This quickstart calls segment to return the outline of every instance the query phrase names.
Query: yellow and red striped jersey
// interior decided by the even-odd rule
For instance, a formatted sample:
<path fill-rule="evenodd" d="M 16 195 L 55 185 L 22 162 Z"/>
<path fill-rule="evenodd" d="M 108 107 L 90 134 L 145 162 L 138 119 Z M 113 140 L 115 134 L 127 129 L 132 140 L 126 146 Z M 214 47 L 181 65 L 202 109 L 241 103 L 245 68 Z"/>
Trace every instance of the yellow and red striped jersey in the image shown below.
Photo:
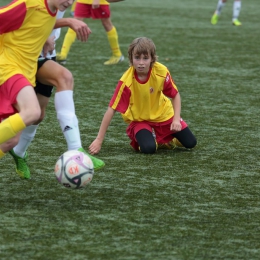
<path fill-rule="evenodd" d="M 12 2 L 8 5 L 0 8 L 0 71 L 1 69 L 0 78 L 0 85 L 4 83 L 7 79 L 16 74 L 21 74 L 25 76 L 32 85 L 35 85 L 35 78 L 37 67 L 37 61 L 45 42 L 51 33 L 56 21 L 56 12 L 52 13 L 49 9 L 47 4 L 47 0 L 17 0 Z"/>
<path fill-rule="evenodd" d="M 173 80 L 167 67 L 157 61 L 150 70 L 146 82 L 140 82 L 133 66 L 130 67 L 123 75 L 119 81 L 114 93 L 110 101 L 109 106 L 113 109 L 121 113 L 125 122 L 129 123 L 133 121 L 163 122 L 173 117 L 174 113 L 172 103 L 169 98 L 174 98 L 178 91 L 178 90 Z"/>

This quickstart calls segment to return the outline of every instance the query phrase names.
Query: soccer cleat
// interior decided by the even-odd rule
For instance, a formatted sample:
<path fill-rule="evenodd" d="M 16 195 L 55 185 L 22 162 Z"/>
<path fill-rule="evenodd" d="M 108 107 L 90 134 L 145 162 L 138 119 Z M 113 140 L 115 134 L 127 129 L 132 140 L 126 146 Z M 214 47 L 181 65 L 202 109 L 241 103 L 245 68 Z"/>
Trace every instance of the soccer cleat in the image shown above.
<path fill-rule="evenodd" d="M 94 170 L 96 171 L 104 167 L 105 165 L 105 164 L 102 160 L 98 159 L 86 152 L 83 148 L 79 148 L 78 151 L 82 152 L 89 156 L 90 157 L 92 161 L 94 166 Z"/>
<path fill-rule="evenodd" d="M 215 13 L 214 13 L 211 19 L 211 24 L 213 25 L 217 24 L 219 17 L 219 15 Z"/>
<path fill-rule="evenodd" d="M 236 26 L 241 26 L 242 24 L 238 19 L 234 19 L 232 22 L 233 25 Z"/>
<path fill-rule="evenodd" d="M 170 142 L 161 144 L 158 144 L 158 149 L 165 149 L 172 150 L 176 148 L 177 146 L 175 140 L 177 139 L 173 138 Z"/>
<path fill-rule="evenodd" d="M 112 56 L 108 61 L 104 62 L 104 65 L 113 65 L 118 63 L 124 61 L 124 56 L 122 55 L 118 57 L 116 56 Z"/>
<path fill-rule="evenodd" d="M 29 168 L 27 164 L 28 155 L 26 151 L 24 158 L 19 157 L 19 156 L 14 153 L 13 149 L 9 151 L 10 154 L 13 158 L 15 162 L 16 166 L 16 172 L 21 178 L 26 179 L 30 179 L 30 172 Z"/>
<path fill-rule="evenodd" d="M 161 144 L 158 144 L 158 149 L 165 149 L 172 150 L 178 147 L 180 148 L 181 146 L 183 149 L 183 145 L 179 142 L 179 140 L 175 138 L 173 138 L 170 142 Z"/>
<path fill-rule="evenodd" d="M 56 61 L 61 64 L 64 65 L 66 64 L 66 61 L 67 57 L 62 55 L 60 54 L 62 53 L 57 53 L 56 57 Z"/>

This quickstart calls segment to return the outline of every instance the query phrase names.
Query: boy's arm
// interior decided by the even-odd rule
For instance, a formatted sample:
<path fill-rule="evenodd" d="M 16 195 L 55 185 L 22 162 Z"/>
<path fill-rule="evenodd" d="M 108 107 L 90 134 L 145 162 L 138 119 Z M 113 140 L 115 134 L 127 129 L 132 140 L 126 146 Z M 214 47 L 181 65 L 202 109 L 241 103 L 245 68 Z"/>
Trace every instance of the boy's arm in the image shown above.
<path fill-rule="evenodd" d="M 90 28 L 87 25 L 87 24 L 82 21 L 78 20 L 74 18 L 59 18 L 61 19 L 57 19 L 55 24 L 54 29 L 64 27 L 69 27 L 76 32 L 78 41 L 79 40 L 85 42 L 87 41 L 89 36 L 91 32 Z"/>
<path fill-rule="evenodd" d="M 109 106 L 106 112 L 103 117 L 98 134 L 96 138 L 91 144 L 89 147 L 89 152 L 92 154 L 97 154 L 101 149 L 102 144 L 105 137 L 106 132 L 115 113 L 115 110 L 110 107 Z"/>
<path fill-rule="evenodd" d="M 181 115 L 181 98 L 179 93 L 177 93 L 175 97 L 172 99 L 172 103 L 174 111 L 174 116 L 173 121 L 171 125 L 171 130 L 174 131 L 180 131 L 182 126 L 180 122 L 181 118 L 180 113 Z"/>

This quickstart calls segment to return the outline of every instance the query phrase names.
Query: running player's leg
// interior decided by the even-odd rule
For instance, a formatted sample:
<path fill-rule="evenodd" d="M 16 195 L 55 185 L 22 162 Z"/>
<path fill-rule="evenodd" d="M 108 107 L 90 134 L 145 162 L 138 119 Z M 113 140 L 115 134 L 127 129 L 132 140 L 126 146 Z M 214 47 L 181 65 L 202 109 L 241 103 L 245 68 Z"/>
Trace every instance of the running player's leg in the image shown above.
<path fill-rule="evenodd" d="M 69 70 L 57 63 L 51 60 L 50 60 L 45 63 L 37 73 L 37 80 L 47 85 L 51 85 L 56 87 L 55 99 L 55 108 L 57 113 L 57 117 L 68 146 L 68 150 L 72 150 L 77 149 L 83 150 L 81 140 L 77 117 L 75 113 L 75 107 L 74 103 L 73 94 L 74 80 L 72 74 Z M 104 162 L 96 158 L 92 157 L 91 158 L 94 164 L 95 170 L 104 167 Z"/>
<path fill-rule="evenodd" d="M 78 125 L 78 121 L 75 113 L 75 109 L 73 97 L 73 85 L 74 83 L 72 74 L 69 70 L 57 63 L 49 59 L 40 69 L 37 74 L 37 80 L 42 83 L 46 85 L 52 85 L 56 87 L 55 99 L 55 107 L 60 125 L 63 132 L 68 145 L 68 150 L 77 149 L 81 147 L 81 143 Z"/>
<path fill-rule="evenodd" d="M 218 0 L 217 8 L 216 9 L 211 19 L 211 23 L 214 25 L 217 24 L 219 17 L 221 13 L 222 9 L 225 5 L 227 0 Z"/>
<path fill-rule="evenodd" d="M 40 115 L 40 108 L 33 88 L 27 80 L 21 75 L 15 75 L 15 76 L 6 81 L 0 88 L 1 92 L 0 116 L 1 120 L 0 127 L 0 144 L 4 143 L 10 139 L 14 137 L 22 130 L 27 126 L 30 125 L 38 119 Z"/>
<path fill-rule="evenodd" d="M 116 29 L 111 20 L 111 14 L 109 5 L 100 5 L 99 8 L 95 9 L 92 10 L 92 15 L 93 19 L 100 19 L 104 28 L 106 32 L 108 41 L 111 49 L 112 55 L 110 59 L 103 64 L 107 65 L 111 65 L 116 64 L 124 60 L 124 57 L 120 49 L 118 38 L 118 34 Z"/>
<path fill-rule="evenodd" d="M 17 96 L 17 104 L 14 105 L 18 111 L 21 111 L 19 113 L 23 119 L 24 122 L 26 126 L 28 126 L 32 124 L 38 120 L 40 116 L 40 107 L 33 87 L 29 86 L 27 86 L 20 91 Z"/>
<path fill-rule="evenodd" d="M 22 131 L 18 144 L 14 148 L 9 151 L 10 154 L 13 158 L 15 162 L 16 166 L 16 172 L 21 178 L 30 179 L 30 170 L 27 164 L 28 156 L 27 150 L 34 138 L 39 124 L 44 118 L 46 109 L 49 102 L 49 99 L 51 96 L 53 88 L 52 86 L 42 84 L 38 81 L 36 81 L 36 86 L 34 89 L 40 106 L 41 112 L 40 118 L 33 124 L 27 127 Z M 38 60 L 38 67 L 37 72 L 40 70 L 44 63 L 50 59 Z"/>
<path fill-rule="evenodd" d="M 41 111 L 41 115 L 39 120 L 34 123 L 34 124 L 27 127 L 21 133 L 19 141 L 15 147 L 9 151 L 10 154 L 13 158 L 15 162 L 16 166 L 16 172 L 21 178 L 28 179 L 30 178 L 30 171 L 29 167 L 27 163 L 28 159 L 28 154 L 27 150 L 34 138 L 40 122 L 44 119 L 45 113 L 45 111 L 49 102 L 49 97 L 44 96 L 38 93 L 37 96 L 40 105 Z M 47 86 L 45 86 L 45 90 L 53 87 Z"/>
<path fill-rule="evenodd" d="M 37 93 L 37 96 L 38 100 L 41 110 L 41 114 L 39 120 L 38 120 L 31 125 L 25 128 L 22 133 L 20 137 L 19 143 L 13 148 L 15 154 L 23 158 L 24 157 L 29 146 L 33 140 L 35 136 L 37 129 L 40 123 L 41 122 L 42 122 L 45 116 L 47 106 L 49 102 L 50 96 L 43 95 L 39 93 Z M 52 89 L 54 87 L 48 86 L 44 86 L 45 89 L 49 89 L 48 88 Z M 38 88 L 39 90 L 39 85 Z"/>
<path fill-rule="evenodd" d="M 233 4 L 233 14 L 232 21 L 233 25 L 237 26 L 241 26 L 242 24 L 238 19 L 241 9 L 241 0 L 235 0 Z"/>
<path fill-rule="evenodd" d="M 66 64 L 67 57 L 71 48 L 72 45 L 76 39 L 76 32 L 74 31 L 70 28 L 68 28 L 68 30 L 65 36 L 61 49 L 60 53 L 57 53 L 57 61 L 62 64 Z M 85 18 L 89 18 L 91 15 L 91 10 L 92 6 L 88 4 L 85 4 L 76 2 L 74 16 L 74 18 L 83 21 L 84 19 Z"/>

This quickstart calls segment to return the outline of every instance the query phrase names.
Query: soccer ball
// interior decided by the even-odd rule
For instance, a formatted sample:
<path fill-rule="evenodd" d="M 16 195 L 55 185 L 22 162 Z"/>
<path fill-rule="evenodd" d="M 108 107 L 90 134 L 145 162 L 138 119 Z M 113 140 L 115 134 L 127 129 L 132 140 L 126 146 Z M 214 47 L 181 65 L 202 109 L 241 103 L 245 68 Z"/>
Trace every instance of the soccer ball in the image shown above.
<path fill-rule="evenodd" d="M 71 188 L 77 189 L 85 186 L 90 183 L 93 177 L 94 172 L 94 168 L 93 163 L 89 156 L 86 154 L 77 150 L 70 150 L 61 155 L 57 161 L 55 165 L 54 173 L 59 183 L 60 183 L 66 187 Z"/>

